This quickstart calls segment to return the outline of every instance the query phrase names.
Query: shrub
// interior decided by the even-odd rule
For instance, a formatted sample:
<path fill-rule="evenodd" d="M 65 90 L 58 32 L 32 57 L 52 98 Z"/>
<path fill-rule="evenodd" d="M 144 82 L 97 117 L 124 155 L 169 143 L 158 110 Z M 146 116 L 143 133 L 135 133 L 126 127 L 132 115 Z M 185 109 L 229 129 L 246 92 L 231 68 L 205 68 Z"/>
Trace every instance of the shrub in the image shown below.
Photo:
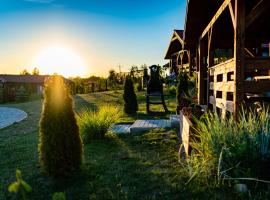
<path fill-rule="evenodd" d="M 181 98 L 184 94 L 184 96 L 189 96 L 189 85 L 187 72 L 180 71 L 178 78 L 177 91 L 177 101 L 179 106 L 180 104 Z"/>
<path fill-rule="evenodd" d="M 110 126 L 118 120 L 120 116 L 120 112 L 118 108 L 117 107 L 109 106 L 102 106 L 97 112 L 86 110 L 79 114 L 79 122 L 80 128 L 83 138 L 85 142 L 89 142 L 91 139 L 98 138 L 103 138 L 110 127 Z"/>
<path fill-rule="evenodd" d="M 133 82 L 130 76 L 127 76 L 125 81 L 124 88 L 124 92 L 123 96 L 124 100 L 124 109 L 125 113 L 129 114 L 133 114 L 137 112 L 138 110 L 137 96 L 136 95 L 134 89 Z"/>
<path fill-rule="evenodd" d="M 169 89 L 169 93 L 172 95 L 176 95 L 176 89 L 178 89 L 174 86 L 170 86 Z"/>
<path fill-rule="evenodd" d="M 79 169 L 82 163 L 82 154 L 83 150 L 82 141 L 79 132 L 79 127 L 78 127 L 73 108 L 73 102 L 68 90 L 62 78 L 58 76 L 52 76 L 47 81 L 45 85 L 44 98 L 43 107 L 40 122 L 39 145 L 39 155 L 40 163 L 43 169 L 53 176 L 66 176 Z"/>
<path fill-rule="evenodd" d="M 66 196 L 65 193 L 61 192 L 56 192 L 58 193 L 54 193 L 52 197 L 52 200 L 66 200 Z"/>
<path fill-rule="evenodd" d="M 19 194 L 21 200 L 22 199 L 24 200 L 27 199 L 26 196 L 28 192 L 29 194 L 32 190 L 31 186 L 22 179 L 22 175 L 20 170 L 17 169 L 16 172 L 16 181 L 10 184 L 8 188 L 8 190 L 10 193 L 14 193 Z"/>
<path fill-rule="evenodd" d="M 258 113 L 251 112 L 245 116 L 244 113 L 240 118 L 238 123 L 233 118 L 233 117 L 226 120 L 222 119 L 221 120 L 217 114 L 206 114 L 203 121 L 197 121 L 197 134 L 195 142 L 191 143 L 192 153 L 188 160 L 187 168 L 192 178 L 197 177 L 197 180 L 209 181 L 213 183 L 213 180 L 218 181 L 222 179 L 228 179 L 257 177 L 263 179 L 269 179 L 270 153 L 270 116 L 267 110 L 264 109 L 261 113 L 257 114 Z"/>
<path fill-rule="evenodd" d="M 136 88 L 138 92 L 142 91 L 143 89 L 142 81 L 143 80 L 139 79 L 137 85 L 136 83 Z"/>

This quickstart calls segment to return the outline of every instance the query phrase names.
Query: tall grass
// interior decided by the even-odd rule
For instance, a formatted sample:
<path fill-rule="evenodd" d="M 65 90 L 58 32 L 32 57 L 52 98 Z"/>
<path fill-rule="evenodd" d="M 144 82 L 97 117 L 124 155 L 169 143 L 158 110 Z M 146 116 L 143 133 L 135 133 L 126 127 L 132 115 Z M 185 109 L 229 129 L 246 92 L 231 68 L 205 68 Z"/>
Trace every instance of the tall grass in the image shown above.
<path fill-rule="evenodd" d="M 80 129 L 84 142 L 89 142 L 91 139 L 96 138 L 103 138 L 110 127 L 113 123 L 114 123 L 120 118 L 121 112 L 117 107 L 106 105 L 108 106 L 103 106 L 97 111 L 92 111 L 87 109 L 80 113 L 79 116 L 79 125 Z"/>
<path fill-rule="evenodd" d="M 202 121 L 197 121 L 196 138 L 191 144 L 192 149 L 192 154 L 187 160 L 185 168 L 189 174 L 190 178 L 189 182 L 196 179 L 205 183 L 220 183 L 220 181 L 225 179 L 246 178 L 270 179 L 269 170 L 265 170 L 270 166 L 270 116 L 267 109 L 263 109 L 261 113 L 250 112 L 242 115 L 237 123 L 232 117 L 226 120 L 222 119 L 216 114 L 206 114 Z"/>

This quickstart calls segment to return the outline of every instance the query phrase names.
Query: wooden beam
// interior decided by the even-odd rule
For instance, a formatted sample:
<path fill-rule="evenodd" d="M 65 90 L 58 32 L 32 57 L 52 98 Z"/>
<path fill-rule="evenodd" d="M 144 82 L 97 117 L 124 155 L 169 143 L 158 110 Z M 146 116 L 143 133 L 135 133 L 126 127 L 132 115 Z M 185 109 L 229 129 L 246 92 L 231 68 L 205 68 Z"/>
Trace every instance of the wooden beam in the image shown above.
<path fill-rule="evenodd" d="M 209 69 L 210 70 L 210 74 L 211 76 L 214 75 L 223 74 L 234 71 L 234 68 L 235 64 L 234 59 L 231 59 L 227 61 L 214 66 Z"/>
<path fill-rule="evenodd" d="M 244 89 L 245 93 L 252 93 L 256 94 L 266 92 L 270 92 L 270 80 L 261 80 L 259 81 L 244 81 Z"/>
<path fill-rule="evenodd" d="M 256 57 L 252 58 L 246 58 L 245 61 L 245 72 L 253 72 L 257 70 L 264 71 L 270 70 L 270 58 L 261 58 Z"/>
<path fill-rule="evenodd" d="M 236 28 L 235 17 L 234 11 L 232 5 L 231 1 L 229 4 L 229 9 L 231 17 L 232 22 L 234 29 Z"/>
<path fill-rule="evenodd" d="M 227 82 L 211 82 L 210 85 L 210 90 L 218 91 L 233 92 L 234 92 L 234 83 L 233 81 L 229 81 Z"/>
<path fill-rule="evenodd" d="M 204 63 L 205 51 L 205 46 L 204 41 L 200 41 L 199 43 L 198 52 L 199 60 L 198 58 L 199 63 L 198 80 L 198 103 L 202 105 L 206 103 L 205 94 L 205 81 L 204 81 L 206 77 L 206 67 Z"/>
<path fill-rule="evenodd" d="M 253 53 L 252 52 L 247 49 L 249 48 L 244 48 L 245 52 L 251 57 L 255 57 Z"/>
<path fill-rule="evenodd" d="M 211 44 L 212 40 L 212 37 L 213 27 L 211 27 L 208 33 L 208 48 L 207 65 L 207 66 L 209 70 L 214 64 L 214 53 L 212 49 L 213 49 Z M 210 84 L 209 86 L 210 82 L 210 74 L 208 69 L 207 71 L 207 101 L 206 99 L 207 103 L 206 102 L 207 106 L 209 102 L 209 97 L 210 95 L 209 90 Z"/>
<path fill-rule="evenodd" d="M 189 74 L 191 77 L 192 73 L 192 68 L 191 70 L 192 66 L 191 59 L 191 52 L 190 51 L 191 50 L 187 51 L 188 60 L 189 68 Z"/>
<path fill-rule="evenodd" d="M 217 20 L 224 11 L 231 1 L 232 0 L 224 0 L 223 4 L 220 7 L 216 13 L 207 26 L 202 33 L 200 37 L 201 40 L 207 33 Z"/>
<path fill-rule="evenodd" d="M 241 104 L 243 103 L 244 95 L 243 87 L 244 75 L 244 62 L 245 56 L 244 58 L 245 37 L 245 4 L 245 0 L 235 0 L 235 12 L 236 24 L 236 28 L 234 32 L 234 59 L 235 63 L 234 76 L 235 74 L 234 83 L 235 84 L 234 91 L 234 117 L 237 119 L 239 115 L 239 112 L 241 108 Z"/>
<path fill-rule="evenodd" d="M 246 28 L 248 28 L 261 14 L 267 11 L 269 11 L 270 5 L 270 1 L 268 0 L 262 0 L 258 2 L 259 3 L 255 5 L 247 16 L 246 19 Z"/>

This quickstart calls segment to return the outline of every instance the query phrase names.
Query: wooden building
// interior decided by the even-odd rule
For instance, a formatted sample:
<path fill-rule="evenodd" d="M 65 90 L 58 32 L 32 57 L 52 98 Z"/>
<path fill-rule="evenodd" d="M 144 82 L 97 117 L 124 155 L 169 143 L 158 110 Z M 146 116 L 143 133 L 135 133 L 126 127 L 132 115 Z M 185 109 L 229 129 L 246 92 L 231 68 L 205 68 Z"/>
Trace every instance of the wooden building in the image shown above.
<path fill-rule="evenodd" d="M 183 35 L 184 31 L 182 30 L 174 30 L 173 33 L 172 37 L 165 56 L 165 60 L 169 60 L 169 63 L 168 63 L 171 74 L 172 73 L 178 74 L 179 69 L 189 69 L 189 61 L 188 63 L 189 52 L 184 50 L 184 46 Z"/>
<path fill-rule="evenodd" d="M 198 103 L 206 105 L 212 110 L 217 112 L 224 116 L 232 112 L 236 118 L 242 105 L 254 101 L 265 101 L 269 100 L 270 83 L 269 69 L 270 70 L 269 46 L 270 38 L 270 0 L 187 0 L 187 9 L 183 38 L 184 42 L 183 49 L 189 52 L 191 61 L 195 60 L 198 77 L 197 85 L 198 89 Z"/>
<path fill-rule="evenodd" d="M 22 88 L 29 94 L 42 94 L 46 78 L 50 77 L 47 75 L 12 75 L 0 74 L 0 102 L 14 101 L 16 98 L 16 94 L 18 90 Z M 66 84 L 67 84 L 70 89 L 71 93 L 74 94 L 75 92 L 75 87 L 74 82 L 67 79 L 64 79 Z"/>

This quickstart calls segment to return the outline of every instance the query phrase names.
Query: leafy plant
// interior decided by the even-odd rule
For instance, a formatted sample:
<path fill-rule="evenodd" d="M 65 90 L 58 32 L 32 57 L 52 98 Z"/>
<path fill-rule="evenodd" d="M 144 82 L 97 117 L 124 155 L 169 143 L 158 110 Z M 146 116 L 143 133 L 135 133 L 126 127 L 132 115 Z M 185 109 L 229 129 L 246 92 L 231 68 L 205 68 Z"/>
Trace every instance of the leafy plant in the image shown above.
<path fill-rule="evenodd" d="M 174 86 L 170 86 L 169 89 L 169 93 L 172 95 L 176 95 L 176 90 L 178 89 Z"/>
<path fill-rule="evenodd" d="M 66 196 L 65 193 L 61 192 L 56 192 L 58 193 L 54 193 L 52 197 L 52 200 L 66 200 Z"/>
<path fill-rule="evenodd" d="M 138 110 L 137 96 L 136 95 L 134 89 L 132 78 L 129 76 L 127 76 L 125 81 L 124 88 L 124 92 L 123 96 L 124 100 L 124 109 L 125 113 L 129 114 L 133 114 L 137 112 Z"/>
<path fill-rule="evenodd" d="M 52 76 L 46 83 L 44 95 L 45 96 L 43 106 L 40 122 L 39 149 L 39 155 L 40 163 L 43 169 L 53 176 L 67 176 L 79 169 L 82 163 L 82 158 L 83 146 L 73 108 L 73 102 L 68 90 L 63 80 L 60 76 Z"/>
<path fill-rule="evenodd" d="M 250 112 L 247 114 L 242 114 L 238 122 L 233 119 L 232 117 L 226 120 L 221 118 L 216 114 L 206 114 L 203 120 L 197 122 L 196 134 L 197 133 L 195 141 L 191 143 L 192 153 L 188 159 L 185 168 L 188 172 L 190 176 L 190 181 L 193 179 L 206 182 L 219 183 L 220 181 L 225 179 L 232 180 L 236 178 L 242 178 L 248 180 L 254 180 L 253 177 L 261 179 L 269 179 L 270 177 L 267 169 L 270 165 L 270 116 L 267 109 L 263 109 L 261 113 Z"/>
<path fill-rule="evenodd" d="M 16 181 L 10 184 L 8 188 L 8 191 L 11 193 L 21 194 L 20 195 L 23 200 L 27 199 L 26 196 L 26 194 L 31 192 L 32 190 L 31 186 L 22 179 L 22 175 L 20 170 L 17 169 L 16 172 Z"/>
<path fill-rule="evenodd" d="M 178 77 L 177 91 L 177 95 L 179 95 L 183 93 L 185 93 L 187 96 L 188 94 L 189 78 L 187 72 L 181 71 L 180 70 Z"/>
<path fill-rule="evenodd" d="M 106 105 L 108 106 L 103 106 L 97 111 L 91 111 L 86 109 L 86 110 L 79 114 L 79 124 L 82 135 L 85 142 L 89 142 L 91 139 L 96 138 L 103 138 L 110 127 L 110 126 L 118 120 L 121 114 L 121 113 L 117 107 Z"/>

